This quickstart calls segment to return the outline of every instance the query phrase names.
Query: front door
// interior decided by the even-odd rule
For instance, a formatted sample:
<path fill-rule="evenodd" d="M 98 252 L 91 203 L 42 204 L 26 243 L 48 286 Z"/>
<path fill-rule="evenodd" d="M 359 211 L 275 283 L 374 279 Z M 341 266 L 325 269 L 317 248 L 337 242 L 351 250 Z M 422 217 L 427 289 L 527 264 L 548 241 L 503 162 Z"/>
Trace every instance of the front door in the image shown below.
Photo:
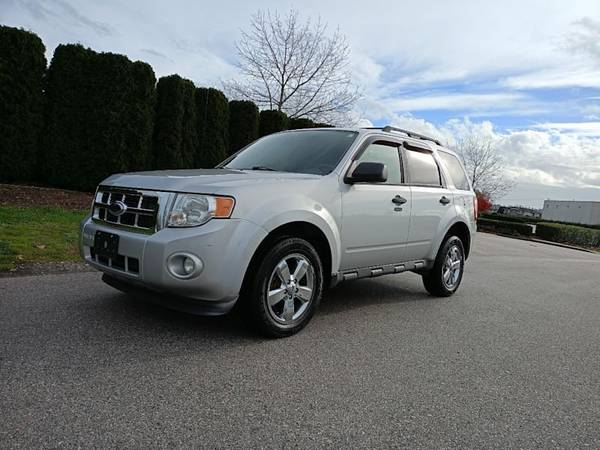
<path fill-rule="evenodd" d="M 399 144 L 383 141 L 375 141 L 367 146 L 353 164 L 354 168 L 359 162 L 374 162 L 386 164 L 389 179 L 384 183 L 358 183 L 345 186 L 346 190 L 342 194 L 342 239 L 343 251 L 341 265 L 341 270 L 398 263 L 404 261 L 404 252 L 409 233 L 411 202 L 411 190 L 404 182 L 400 161 Z"/>

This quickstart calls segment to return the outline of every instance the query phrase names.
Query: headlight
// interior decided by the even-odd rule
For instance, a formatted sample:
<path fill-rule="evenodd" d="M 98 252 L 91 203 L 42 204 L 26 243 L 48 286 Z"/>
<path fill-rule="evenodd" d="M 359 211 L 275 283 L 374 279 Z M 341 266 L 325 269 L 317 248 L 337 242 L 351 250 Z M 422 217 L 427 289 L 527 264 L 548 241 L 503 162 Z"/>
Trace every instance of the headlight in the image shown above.
<path fill-rule="evenodd" d="M 202 225 L 212 218 L 229 218 L 232 212 L 235 203 L 233 198 L 229 197 L 223 197 L 195 194 L 177 194 L 175 201 L 168 217 L 167 225 L 170 227 L 190 227 Z"/>

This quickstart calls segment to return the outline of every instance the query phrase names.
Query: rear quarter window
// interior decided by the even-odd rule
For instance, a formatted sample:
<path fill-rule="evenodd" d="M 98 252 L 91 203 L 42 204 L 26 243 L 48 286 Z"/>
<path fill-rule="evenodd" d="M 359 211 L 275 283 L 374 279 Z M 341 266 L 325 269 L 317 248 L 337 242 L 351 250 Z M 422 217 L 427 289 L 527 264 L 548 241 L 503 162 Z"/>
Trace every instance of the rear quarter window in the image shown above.
<path fill-rule="evenodd" d="M 469 182 L 466 174 L 458 158 L 451 154 L 439 150 L 438 154 L 442 160 L 456 188 L 460 190 L 470 190 Z"/>

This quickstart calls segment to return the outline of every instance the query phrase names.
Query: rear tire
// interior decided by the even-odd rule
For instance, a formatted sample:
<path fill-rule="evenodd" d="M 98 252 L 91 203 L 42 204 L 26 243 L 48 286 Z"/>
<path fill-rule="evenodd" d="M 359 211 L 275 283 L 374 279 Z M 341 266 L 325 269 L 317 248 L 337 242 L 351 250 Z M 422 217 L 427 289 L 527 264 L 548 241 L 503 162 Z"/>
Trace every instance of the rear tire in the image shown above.
<path fill-rule="evenodd" d="M 464 271 L 465 257 L 464 247 L 460 238 L 456 236 L 449 236 L 441 245 L 437 255 L 433 268 L 422 275 L 423 283 L 425 288 L 431 295 L 441 297 L 448 297 L 454 294 L 457 290 L 461 283 Z"/>
<path fill-rule="evenodd" d="M 249 270 L 256 270 L 255 274 L 249 273 L 248 291 L 245 293 L 244 306 L 253 326 L 262 334 L 277 338 L 290 336 L 304 328 L 311 319 L 319 305 L 323 290 L 323 267 L 318 254 L 310 243 L 300 238 L 286 238 L 277 242 L 263 254 L 261 261 Z"/>

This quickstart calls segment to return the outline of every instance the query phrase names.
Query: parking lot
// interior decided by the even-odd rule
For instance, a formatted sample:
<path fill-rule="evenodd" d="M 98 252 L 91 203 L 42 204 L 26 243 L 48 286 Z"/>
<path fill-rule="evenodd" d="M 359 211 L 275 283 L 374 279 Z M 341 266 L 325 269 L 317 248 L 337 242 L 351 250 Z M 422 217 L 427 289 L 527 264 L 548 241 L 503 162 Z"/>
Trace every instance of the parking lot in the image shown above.
<path fill-rule="evenodd" d="M 600 447 L 600 255 L 479 233 L 460 292 L 449 300 L 427 296 L 417 275 L 411 274 L 345 283 L 330 291 L 310 325 L 301 333 L 285 340 L 264 340 L 246 330 L 240 317 L 207 318 L 190 316 L 132 300 L 102 283 L 98 272 L 0 279 L 0 448 L 11 447 L 296 447 L 339 446 L 365 447 L 573 447 Z"/>

